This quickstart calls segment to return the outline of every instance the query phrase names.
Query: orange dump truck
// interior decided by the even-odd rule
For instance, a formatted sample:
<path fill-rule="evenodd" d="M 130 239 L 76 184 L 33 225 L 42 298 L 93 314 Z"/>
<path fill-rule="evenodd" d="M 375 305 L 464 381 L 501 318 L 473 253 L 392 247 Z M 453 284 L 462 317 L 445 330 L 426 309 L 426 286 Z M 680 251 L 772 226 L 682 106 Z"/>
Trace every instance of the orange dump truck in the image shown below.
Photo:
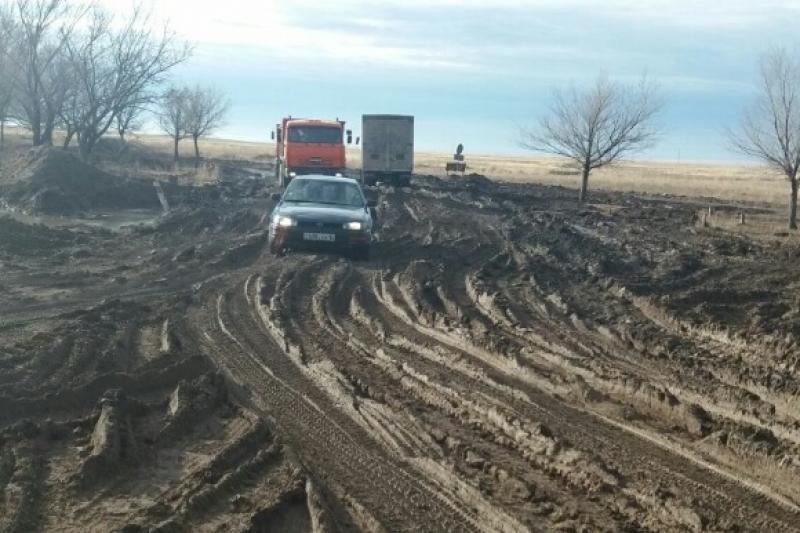
<path fill-rule="evenodd" d="M 343 175 L 346 169 L 345 136 L 348 144 L 352 144 L 352 134 L 350 130 L 344 131 L 345 122 L 338 119 L 334 121 L 296 118 L 290 116 L 283 119 L 272 134 L 272 138 L 276 141 L 276 179 L 283 188 L 296 175 L 306 174 Z"/>

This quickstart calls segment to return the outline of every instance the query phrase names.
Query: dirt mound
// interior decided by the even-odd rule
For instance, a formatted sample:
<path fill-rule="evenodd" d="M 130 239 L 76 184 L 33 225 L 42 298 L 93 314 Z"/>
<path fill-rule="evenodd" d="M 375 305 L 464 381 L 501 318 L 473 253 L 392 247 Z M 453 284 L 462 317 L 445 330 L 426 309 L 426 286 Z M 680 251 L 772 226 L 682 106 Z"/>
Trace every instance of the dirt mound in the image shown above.
<path fill-rule="evenodd" d="M 145 407 L 137 401 L 130 399 L 120 390 L 109 390 L 100 401 L 100 413 L 91 435 L 89 445 L 85 451 L 89 454 L 81 467 L 79 477 L 84 483 L 89 481 L 107 476 L 110 470 L 117 468 L 119 464 L 136 462 L 137 456 L 137 440 L 135 436 L 131 419 L 144 411 Z"/>
<path fill-rule="evenodd" d="M 168 234 L 179 232 L 184 235 L 197 235 L 225 231 L 240 234 L 246 234 L 259 228 L 263 213 L 248 209 L 244 209 L 233 211 L 204 206 L 196 208 L 184 207 L 172 211 L 160 220 L 154 228 L 140 228 L 139 231 L 143 233 L 154 232 L 161 234 Z"/>
<path fill-rule="evenodd" d="M 461 181 L 466 188 L 485 188 L 494 186 L 494 182 L 485 176 L 480 174 L 472 173 L 465 176 Z"/>
<path fill-rule="evenodd" d="M 78 244 L 87 238 L 74 231 L 52 228 L 40 224 L 32 225 L 23 223 L 8 217 L 0 217 L 0 253 L 19 255 L 35 255 L 44 253 Z"/>
<path fill-rule="evenodd" d="M 177 438 L 186 433 L 187 430 L 207 413 L 227 401 L 227 390 L 222 376 L 218 374 L 206 374 L 192 381 L 183 380 L 177 385 L 170 396 L 167 411 L 167 421 L 159 436 L 160 440 Z"/>
<path fill-rule="evenodd" d="M 70 215 L 93 209 L 132 208 L 156 208 L 160 205 L 152 184 L 148 181 L 123 178 L 111 175 L 81 161 L 70 153 L 54 148 L 32 149 L 10 165 L 0 181 L 0 195 L 7 203 L 27 212 L 61 215 Z"/>

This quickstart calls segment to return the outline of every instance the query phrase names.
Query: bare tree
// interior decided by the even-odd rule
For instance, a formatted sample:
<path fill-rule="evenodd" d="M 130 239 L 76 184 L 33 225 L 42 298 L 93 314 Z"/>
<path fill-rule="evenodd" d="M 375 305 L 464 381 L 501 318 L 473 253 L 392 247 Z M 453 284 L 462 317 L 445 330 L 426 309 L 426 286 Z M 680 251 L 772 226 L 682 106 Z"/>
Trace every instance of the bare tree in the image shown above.
<path fill-rule="evenodd" d="M 752 105 L 744 111 L 739 127 L 735 130 L 729 130 L 728 135 L 733 149 L 743 154 L 760 160 L 786 177 L 790 186 L 788 221 L 789 229 L 797 229 L 798 170 L 800 172 L 800 58 L 783 48 L 776 48 L 763 55 L 759 67 L 758 95 Z"/>
<path fill-rule="evenodd" d="M 15 0 L 1 22 L 11 36 L 12 46 L 8 56 L 13 69 L 14 99 L 14 120 L 30 128 L 35 146 L 52 143 L 52 135 L 66 95 L 66 87 L 63 74 L 66 68 L 62 53 L 64 44 L 85 12 L 84 8 L 77 7 L 66 0 Z"/>
<path fill-rule="evenodd" d="M 6 77 L 5 72 L 6 72 L 5 67 L 2 62 L 2 58 L 0 58 L 0 150 L 5 146 L 5 127 L 10 118 L 13 92 L 13 87 L 10 82 L 10 78 Z"/>
<path fill-rule="evenodd" d="M 13 70 L 10 60 L 10 49 L 11 39 L 6 26 L 3 22 L 9 16 L 6 10 L 6 6 L 0 5 L 0 149 L 5 145 L 5 126 L 10 117 L 11 107 L 14 87 L 13 80 L 14 79 Z"/>
<path fill-rule="evenodd" d="M 123 144 L 127 143 L 126 135 L 135 131 L 140 130 L 143 126 L 142 116 L 146 109 L 143 105 L 131 105 L 121 110 L 117 115 L 115 120 L 117 132 Z"/>
<path fill-rule="evenodd" d="M 158 123 L 160 127 L 173 141 L 173 148 L 174 162 L 177 167 L 179 160 L 179 142 L 188 136 L 187 129 L 189 90 L 183 87 L 170 87 L 162 97 L 160 101 L 157 113 Z"/>
<path fill-rule="evenodd" d="M 85 107 L 81 100 L 83 94 L 80 88 L 83 82 L 80 78 L 78 73 L 73 69 L 65 69 L 62 81 L 66 88 L 64 95 L 63 102 L 58 114 L 57 127 L 61 128 L 64 133 L 63 148 L 67 149 L 76 135 L 80 117 L 81 110 Z"/>
<path fill-rule="evenodd" d="M 187 45 L 179 43 L 167 26 L 157 33 L 150 29 L 149 16 L 137 7 L 120 28 L 116 27 L 112 16 L 102 9 L 95 6 L 92 10 L 86 31 L 76 33 L 66 41 L 65 48 L 72 69 L 78 76 L 77 96 L 74 101 L 77 106 L 72 115 L 82 158 L 86 160 L 90 159 L 97 143 L 118 120 L 125 111 L 141 107 L 157 99 L 156 87 L 163 82 L 168 71 L 189 57 L 190 49 Z"/>
<path fill-rule="evenodd" d="M 198 142 L 199 138 L 209 135 L 222 126 L 230 105 L 229 100 L 220 92 L 214 88 L 197 86 L 189 92 L 186 122 L 186 134 L 193 139 L 195 158 L 195 165 L 199 164 L 200 156 Z"/>
<path fill-rule="evenodd" d="M 574 87 L 568 90 L 557 91 L 549 115 L 542 118 L 535 130 L 522 129 L 520 145 L 531 150 L 558 155 L 574 160 L 581 169 L 582 177 L 578 202 L 584 202 L 587 196 L 589 176 L 592 170 L 611 164 L 627 154 L 651 147 L 659 134 L 652 123 L 663 106 L 658 87 L 643 77 L 638 85 L 629 87 L 612 81 L 601 75 L 590 88 L 580 91 Z"/>

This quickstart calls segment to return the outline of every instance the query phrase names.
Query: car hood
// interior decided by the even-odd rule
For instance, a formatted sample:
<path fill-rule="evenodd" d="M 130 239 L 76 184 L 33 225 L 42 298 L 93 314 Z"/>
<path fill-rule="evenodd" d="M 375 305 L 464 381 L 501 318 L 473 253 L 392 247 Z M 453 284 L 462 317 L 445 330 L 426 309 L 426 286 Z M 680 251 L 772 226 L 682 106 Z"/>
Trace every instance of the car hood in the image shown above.
<path fill-rule="evenodd" d="M 337 206 L 325 204 L 291 204 L 283 203 L 278 206 L 276 213 L 282 216 L 288 216 L 300 221 L 335 222 L 364 221 L 369 218 L 368 212 L 362 207 L 357 207 Z"/>

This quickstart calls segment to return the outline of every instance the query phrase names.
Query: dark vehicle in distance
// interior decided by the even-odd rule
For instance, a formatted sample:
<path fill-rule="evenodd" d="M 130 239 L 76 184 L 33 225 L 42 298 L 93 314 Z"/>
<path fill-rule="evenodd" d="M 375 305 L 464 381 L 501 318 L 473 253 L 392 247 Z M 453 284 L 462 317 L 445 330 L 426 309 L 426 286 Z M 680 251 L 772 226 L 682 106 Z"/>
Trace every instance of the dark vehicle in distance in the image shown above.
<path fill-rule="evenodd" d="M 271 215 L 269 229 L 269 245 L 271 253 L 280 255 L 288 249 L 297 249 L 338 252 L 357 259 L 368 259 L 373 237 L 373 217 L 371 211 L 375 204 L 367 201 L 358 182 L 350 178 L 315 175 L 304 175 L 293 178 L 282 195 L 278 194 L 272 195 L 278 202 Z"/>

